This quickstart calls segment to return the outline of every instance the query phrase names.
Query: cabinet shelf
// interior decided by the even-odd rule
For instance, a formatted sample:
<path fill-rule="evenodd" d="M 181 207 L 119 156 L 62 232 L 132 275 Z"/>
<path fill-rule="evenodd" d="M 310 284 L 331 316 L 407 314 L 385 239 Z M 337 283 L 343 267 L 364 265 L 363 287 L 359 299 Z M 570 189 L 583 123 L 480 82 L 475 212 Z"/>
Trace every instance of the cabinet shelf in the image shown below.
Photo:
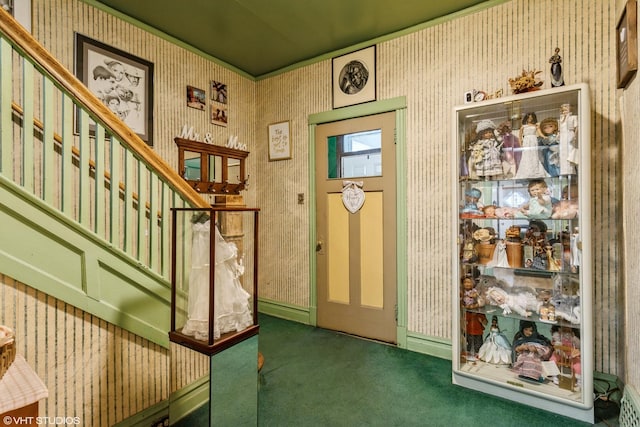
<path fill-rule="evenodd" d="M 453 383 L 593 423 L 593 359 L 591 266 L 590 135 L 588 86 L 580 84 L 475 103 L 454 108 L 453 133 L 455 150 L 452 160 L 456 190 L 452 202 L 456 214 L 453 218 L 457 244 L 454 255 L 452 376 Z"/>

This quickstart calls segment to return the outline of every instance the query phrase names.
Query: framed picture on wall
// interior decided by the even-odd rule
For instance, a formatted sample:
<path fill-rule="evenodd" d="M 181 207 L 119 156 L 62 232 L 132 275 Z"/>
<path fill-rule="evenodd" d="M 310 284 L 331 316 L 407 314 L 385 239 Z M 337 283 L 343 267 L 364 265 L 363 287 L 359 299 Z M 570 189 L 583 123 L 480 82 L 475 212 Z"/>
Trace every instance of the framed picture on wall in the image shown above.
<path fill-rule="evenodd" d="M 376 45 L 364 49 L 337 57 L 332 59 L 332 79 L 333 109 L 338 108 L 377 100 L 376 99 Z"/>
<path fill-rule="evenodd" d="M 204 90 L 196 88 L 192 86 L 187 86 L 187 90 L 186 94 L 187 104 L 188 107 L 193 108 L 204 111 L 206 107 L 206 94 Z"/>
<path fill-rule="evenodd" d="M 638 66 L 637 23 L 637 4 L 636 0 L 628 0 L 617 23 L 616 30 L 617 73 L 617 88 L 625 88 L 637 70 Z"/>
<path fill-rule="evenodd" d="M 153 145 L 153 81 L 154 65 L 150 62 L 80 34 L 76 33 L 75 69 L 76 75 L 88 88 L 92 92 L 144 141 L 149 145 Z"/>
<path fill-rule="evenodd" d="M 268 125 L 269 161 L 292 159 L 291 151 L 290 130 L 289 121 L 285 121 L 283 122 L 275 123 Z"/>

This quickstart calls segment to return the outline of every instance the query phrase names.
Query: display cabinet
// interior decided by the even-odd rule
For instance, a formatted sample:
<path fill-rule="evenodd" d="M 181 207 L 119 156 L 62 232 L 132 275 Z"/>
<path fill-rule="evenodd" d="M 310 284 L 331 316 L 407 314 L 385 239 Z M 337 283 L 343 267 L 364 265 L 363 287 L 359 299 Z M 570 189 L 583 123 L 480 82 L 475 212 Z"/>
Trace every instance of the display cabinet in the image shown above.
<path fill-rule="evenodd" d="M 171 341 L 210 356 L 221 352 L 257 334 L 259 327 L 257 321 L 257 241 L 259 208 L 236 207 L 187 208 L 172 208 L 172 248 L 171 329 L 168 335 Z"/>
<path fill-rule="evenodd" d="M 593 361 L 590 158 L 590 112 L 588 86 L 580 84 L 472 103 L 454 108 L 454 164 L 456 189 L 452 200 L 457 243 L 454 256 L 453 311 L 453 383 L 588 422 L 593 422 Z"/>

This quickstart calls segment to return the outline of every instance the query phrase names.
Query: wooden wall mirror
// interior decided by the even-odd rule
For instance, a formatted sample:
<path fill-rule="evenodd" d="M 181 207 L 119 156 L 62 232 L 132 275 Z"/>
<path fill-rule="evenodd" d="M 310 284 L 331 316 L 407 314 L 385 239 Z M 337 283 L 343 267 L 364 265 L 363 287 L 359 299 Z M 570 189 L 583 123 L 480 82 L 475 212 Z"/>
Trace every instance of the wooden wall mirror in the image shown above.
<path fill-rule="evenodd" d="M 245 160 L 250 152 L 179 138 L 173 139 L 179 148 L 178 163 L 178 170 L 181 176 L 197 191 L 203 193 L 238 194 L 247 187 L 248 179 L 245 168 Z"/>

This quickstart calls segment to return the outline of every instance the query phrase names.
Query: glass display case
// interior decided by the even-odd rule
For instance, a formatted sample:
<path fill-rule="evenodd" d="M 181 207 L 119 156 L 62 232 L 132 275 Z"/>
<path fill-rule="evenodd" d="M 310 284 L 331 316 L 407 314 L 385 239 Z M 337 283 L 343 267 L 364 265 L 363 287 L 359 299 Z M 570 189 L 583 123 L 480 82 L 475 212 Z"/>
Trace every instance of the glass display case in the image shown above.
<path fill-rule="evenodd" d="M 213 207 L 208 209 L 192 208 L 173 208 L 171 318 L 170 340 L 207 355 L 214 355 L 251 337 L 258 334 L 257 311 L 257 255 L 258 209 L 242 207 Z"/>
<path fill-rule="evenodd" d="M 454 257 L 453 310 L 453 383 L 585 421 L 593 423 L 593 353 L 591 269 L 590 112 L 588 86 L 579 84 L 472 103 L 454 109 L 454 167 L 457 186 L 453 199 L 457 245 Z"/>

